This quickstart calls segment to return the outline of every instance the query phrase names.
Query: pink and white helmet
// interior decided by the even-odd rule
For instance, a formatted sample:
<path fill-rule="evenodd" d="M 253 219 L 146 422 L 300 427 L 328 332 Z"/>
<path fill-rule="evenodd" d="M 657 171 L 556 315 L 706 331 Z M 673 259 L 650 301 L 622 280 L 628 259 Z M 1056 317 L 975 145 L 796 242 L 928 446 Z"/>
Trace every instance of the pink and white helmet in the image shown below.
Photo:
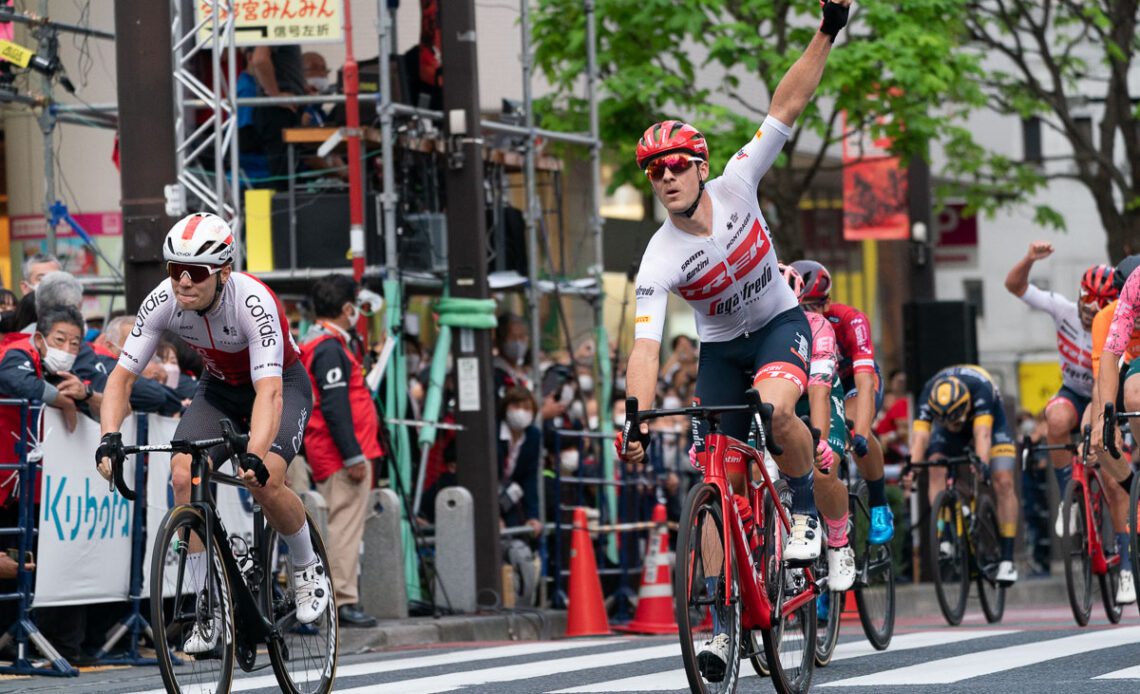
<path fill-rule="evenodd" d="M 175 262 L 219 266 L 229 263 L 233 260 L 233 234 L 228 224 L 218 216 L 208 213 L 200 212 L 191 214 L 176 223 L 167 234 L 163 247 L 165 260 Z"/>

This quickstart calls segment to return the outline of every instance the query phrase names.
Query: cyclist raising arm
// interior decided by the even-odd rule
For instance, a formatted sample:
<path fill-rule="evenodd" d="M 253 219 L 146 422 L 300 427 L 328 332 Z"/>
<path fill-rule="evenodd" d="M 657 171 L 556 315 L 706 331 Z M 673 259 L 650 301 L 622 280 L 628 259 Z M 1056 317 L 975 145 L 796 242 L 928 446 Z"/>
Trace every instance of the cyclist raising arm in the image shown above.
<path fill-rule="evenodd" d="M 168 234 L 163 246 L 170 279 L 162 282 L 145 300 L 105 388 L 101 426 L 104 435 L 95 457 L 101 475 L 110 480 L 112 462 L 123 459 L 119 428 L 127 413 L 130 387 L 152 357 L 164 329 L 171 329 L 201 355 L 206 371 L 191 404 L 179 422 L 174 439 L 197 439 L 221 436 L 220 419 L 229 418 L 238 427 L 248 426 L 249 439 L 239 472 L 269 523 L 288 544 L 293 565 L 298 621 L 312 623 L 325 609 L 331 592 L 325 568 L 314 554 L 304 508 L 298 496 L 283 483 L 287 466 L 299 449 L 312 401 L 311 383 L 298 357 L 281 304 L 269 288 L 250 275 L 232 271 L 233 237 L 228 225 L 215 215 L 196 213 L 178 222 Z M 190 455 L 180 454 L 171 457 L 171 477 L 176 505 L 190 502 Z M 188 569 L 198 575 L 196 585 L 203 585 L 206 568 L 199 543 L 192 540 Z M 208 642 L 195 627 L 184 645 L 187 652 L 200 653 L 211 651 L 218 633 Z M 214 465 L 223 461 L 224 446 L 209 451 Z"/>

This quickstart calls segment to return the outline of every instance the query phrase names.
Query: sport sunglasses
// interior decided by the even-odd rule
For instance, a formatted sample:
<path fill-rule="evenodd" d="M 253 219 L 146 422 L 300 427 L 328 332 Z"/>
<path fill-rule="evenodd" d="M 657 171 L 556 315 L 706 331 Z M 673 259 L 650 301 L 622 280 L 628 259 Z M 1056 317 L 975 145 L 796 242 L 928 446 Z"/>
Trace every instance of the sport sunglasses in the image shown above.
<path fill-rule="evenodd" d="M 172 262 L 167 262 L 168 276 L 175 282 L 179 282 L 183 275 L 188 275 L 192 283 L 197 284 L 204 282 L 210 277 L 220 271 L 223 268 L 212 266 L 195 264 Z"/>
<path fill-rule="evenodd" d="M 659 157 L 653 160 L 646 166 L 645 173 L 650 179 L 657 181 L 662 179 L 667 169 L 676 175 L 685 172 L 697 162 L 703 162 L 703 159 L 684 153 L 679 153 Z"/>

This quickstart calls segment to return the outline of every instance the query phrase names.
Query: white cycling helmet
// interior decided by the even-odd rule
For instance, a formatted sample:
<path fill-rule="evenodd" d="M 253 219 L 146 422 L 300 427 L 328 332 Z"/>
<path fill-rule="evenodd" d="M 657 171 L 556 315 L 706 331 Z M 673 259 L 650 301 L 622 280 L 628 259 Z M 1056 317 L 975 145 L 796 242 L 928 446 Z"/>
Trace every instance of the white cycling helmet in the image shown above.
<path fill-rule="evenodd" d="M 224 265 L 233 261 L 233 234 L 228 224 L 218 216 L 208 213 L 200 212 L 191 214 L 176 223 L 167 234 L 163 247 L 165 260 L 176 262 L 216 266 Z"/>

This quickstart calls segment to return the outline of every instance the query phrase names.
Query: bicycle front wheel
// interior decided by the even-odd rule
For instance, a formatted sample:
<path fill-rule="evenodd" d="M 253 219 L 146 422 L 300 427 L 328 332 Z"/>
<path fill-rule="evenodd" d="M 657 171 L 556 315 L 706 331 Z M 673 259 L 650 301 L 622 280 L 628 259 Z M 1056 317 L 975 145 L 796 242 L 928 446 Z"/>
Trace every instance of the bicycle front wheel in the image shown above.
<path fill-rule="evenodd" d="M 974 559 L 977 571 L 975 579 L 982 609 L 988 623 L 1000 622 L 1004 613 L 1006 588 L 997 582 L 996 577 L 1001 558 L 1001 545 L 997 513 L 993 501 L 987 496 L 982 496 L 979 500 L 976 520 L 971 537 Z"/>
<path fill-rule="evenodd" d="M 956 495 L 944 490 L 938 494 L 932 507 L 929 529 L 931 560 L 935 590 L 942 613 L 949 624 L 955 626 L 960 624 L 964 615 L 969 588 L 969 561 L 968 548 L 965 536 L 965 521 Z"/>
<path fill-rule="evenodd" d="M 1130 554 L 1132 565 L 1122 567 L 1122 569 L 1131 571 L 1136 593 L 1140 596 L 1140 570 L 1136 570 L 1140 563 L 1137 558 L 1140 554 L 1140 529 L 1138 525 L 1140 513 L 1140 474 L 1133 474 L 1130 492 L 1129 512 L 1130 544 Z M 1140 599 L 1136 604 L 1140 609 Z"/>
<path fill-rule="evenodd" d="M 771 679 L 776 690 L 782 694 L 800 694 L 809 690 L 814 670 L 817 621 L 815 600 L 809 600 L 796 610 L 779 618 L 772 628 L 761 631 Z M 808 583 L 806 569 L 788 566 L 783 560 L 783 549 L 787 531 L 778 514 L 775 499 L 764 493 L 763 512 L 764 524 L 761 557 L 765 587 L 774 610 L 779 614 L 783 604 L 813 587 Z M 776 489 L 786 513 L 790 515 L 791 493 L 782 481 L 777 483 Z"/>
<path fill-rule="evenodd" d="M 892 543 L 871 544 L 869 538 L 870 521 L 869 514 L 869 492 L 865 481 L 859 480 L 850 503 L 851 532 L 849 536 L 856 553 L 857 577 L 855 587 L 855 598 L 861 624 L 868 640 L 876 650 L 886 650 L 892 638 L 895 619 L 895 579 Z"/>
<path fill-rule="evenodd" d="M 229 693 L 232 681 L 235 659 L 233 599 L 229 577 L 221 561 L 220 548 L 213 536 L 207 536 L 204 515 L 196 508 L 184 505 L 169 510 L 157 532 L 151 567 L 151 620 L 159 669 L 167 692 Z M 207 545 L 212 561 L 207 561 Z"/>
<path fill-rule="evenodd" d="M 1110 558 L 1106 549 L 1115 547 L 1115 531 L 1111 519 L 1111 514 L 1107 512 L 1108 504 L 1106 494 L 1100 483 L 1100 478 L 1093 476 L 1089 481 L 1090 502 L 1093 525 L 1102 540 L 1101 554 L 1106 560 Z M 1113 624 L 1119 624 L 1123 615 L 1123 606 L 1117 603 L 1116 595 L 1120 585 L 1122 566 L 1118 563 L 1106 567 L 1106 572 L 1097 575 L 1102 601 L 1107 618 Z M 1121 548 L 1115 548 L 1118 553 Z"/>
<path fill-rule="evenodd" d="M 1067 592 L 1071 608 L 1076 622 L 1081 626 L 1087 626 L 1090 617 L 1092 594 L 1091 560 L 1089 554 L 1087 511 L 1084 501 L 1083 486 L 1076 480 L 1071 480 L 1064 491 L 1062 516 L 1065 520 L 1062 541 Z"/>
<path fill-rule="evenodd" d="M 735 690 L 739 674 L 741 648 L 741 608 L 738 583 L 734 573 L 739 570 L 736 556 L 727 554 L 733 549 L 724 545 L 724 515 L 719 488 L 701 483 L 691 489 L 686 500 L 678 533 L 674 579 L 675 611 L 684 666 L 691 690 L 703 694 L 727 694 Z M 725 576 L 725 556 L 732 556 L 733 576 Z M 727 662 L 721 662 L 711 654 L 712 649 L 727 657 Z"/>
<path fill-rule="evenodd" d="M 261 591 L 263 598 L 263 608 L 278 628 L 277 638 L 270 638 L 268 648 L 273 669 L 282 691 L 292 694 L 323 694 L 332 690 L 338 658 L 338 622 L 335 595 L 331 595 L 325 611 L 314 621 L 305 625 L 297 620 L 294 593 L 292 565 L 287 554 L 287 546 L 272 529 L 266 526 L 262 549 L 265 561 L 271 568 L 269 586 Z M 307 516 L 313 551 L 327 569 L 330 564 L 318 526 L 311 516 Z"/>

